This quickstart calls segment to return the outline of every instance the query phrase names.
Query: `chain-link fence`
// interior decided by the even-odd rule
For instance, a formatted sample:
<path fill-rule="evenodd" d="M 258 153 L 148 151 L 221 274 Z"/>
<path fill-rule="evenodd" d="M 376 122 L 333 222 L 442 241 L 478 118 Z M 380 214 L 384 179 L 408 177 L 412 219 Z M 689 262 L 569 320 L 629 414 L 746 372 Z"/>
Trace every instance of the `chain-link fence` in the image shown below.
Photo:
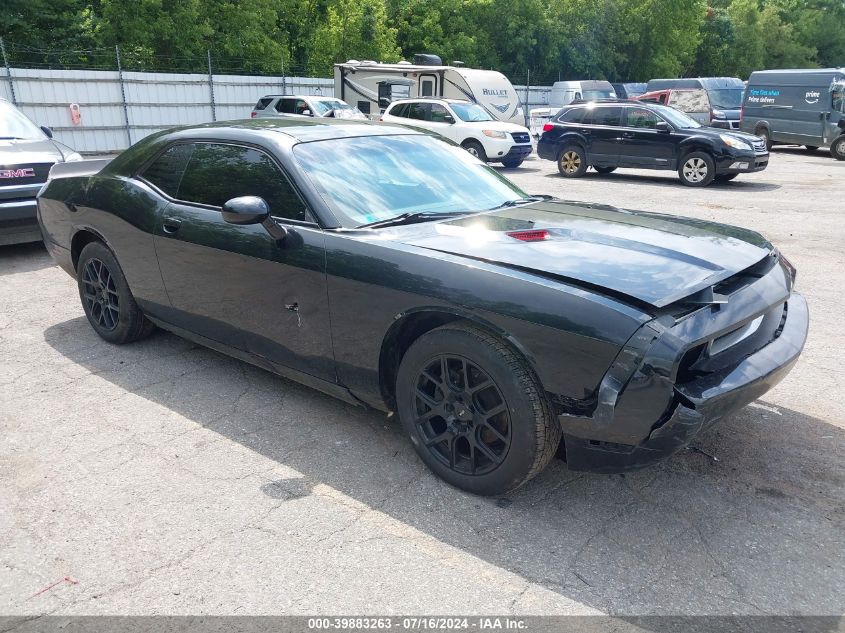
<path fill-rule="evenodd" d="M 57 139 L 83 153 L 116 153 L 154 132 L 171 127 L 216 121 L 247 118 L 259 98 L 268 94 L 334 95 L 334 79 L 301 66 L 287 67 L 281 59 L 274 69 L 275 62 L 218 56 L 210 50 L 203 57 L 152 56 L 119 47 L 110 49 L 66 50 L 58 49 L 44 50 L 12 45 L 0 38 L 0 96 L 14 103 L 37 124 L 51 127 Z M 510 78 L 528 116 L 530 109 L 548 107 L 550 87 L 531 83 L 530 72 L 523 77 Z"/>

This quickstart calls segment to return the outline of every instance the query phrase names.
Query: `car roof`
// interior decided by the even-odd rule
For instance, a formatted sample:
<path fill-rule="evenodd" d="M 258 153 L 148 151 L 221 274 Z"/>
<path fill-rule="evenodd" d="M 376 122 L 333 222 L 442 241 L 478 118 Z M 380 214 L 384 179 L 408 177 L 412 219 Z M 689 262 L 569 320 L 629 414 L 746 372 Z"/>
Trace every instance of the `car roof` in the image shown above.
<path fill-rule="evenodd" d="M 324 100 L 331 100 L 340 101 L 340 99 L 332 96 L 312 95 L 287 95 L 273 94 L 263 95 L 262 99 L 267 98 L 280 98 L 301 99 L 305 99 L 314 98 Z"/>
<path fill-rule="evenodd" d="M 398 99 L 391 102 L 391 106 L 402 103 L 425 102 L 439 101 L 451 104 L 454 103 L 459 103 L 470 104 L 474 102 L 466 99 L 449 98 L 433 96 L 424 96 L 422 97 L 417 97 Z"/>
<path fill-rule="evenodd" d="M 423 135 L 423 131 L 414 130 L 408 127 L 384 123 L 359 120 L 322 118 L 262 118 L 226 121 L 176 128 L 166 133 L 173 138 L 186 137 L 199 138 L 203 137 L 214 138 L 226 137 L 236 140 L 240 137 L 256 135 L 265 136 L 276 133 L 285 135 L 301 142 L 353 137 L 406 134 Z"/>

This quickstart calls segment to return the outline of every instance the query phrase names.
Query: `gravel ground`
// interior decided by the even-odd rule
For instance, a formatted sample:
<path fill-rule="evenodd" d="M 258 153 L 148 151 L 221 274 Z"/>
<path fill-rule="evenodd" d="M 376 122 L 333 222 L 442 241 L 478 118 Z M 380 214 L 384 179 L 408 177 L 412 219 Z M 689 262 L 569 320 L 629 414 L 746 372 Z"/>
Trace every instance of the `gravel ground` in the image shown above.
<path fill-rule="evenodd" d="M 701 438 L 699 448 L 627 477 L 574 474 L 559 462 L 507 500 L 468 496 L 440 482 L 423 467 L 398 427 L 383 415 L 358 409 L 165 333 L 131 346 L 114 347 L 98 339 L 85 321 L 73 281 L 36 245 L 0 248 L 0 614 L 323 614 L 327 613 L 508 614 L 843 614 L 845 578 L 845 459 L 843 343 L 845 232 L 842 221 L 845 165 L 826 156 L 785 149 L 774 153 L 769 170 L 699 191 L 680 186 L 672 173 L 631 171 L 564 181 L 552 163 L 535 159 L 505 173 L 530 192 L 725 221 L 761 231 L 781 248 L 799 269 L 798 285 L 809 301 L 813 319 L 804 357 L 781 385 Z"/>

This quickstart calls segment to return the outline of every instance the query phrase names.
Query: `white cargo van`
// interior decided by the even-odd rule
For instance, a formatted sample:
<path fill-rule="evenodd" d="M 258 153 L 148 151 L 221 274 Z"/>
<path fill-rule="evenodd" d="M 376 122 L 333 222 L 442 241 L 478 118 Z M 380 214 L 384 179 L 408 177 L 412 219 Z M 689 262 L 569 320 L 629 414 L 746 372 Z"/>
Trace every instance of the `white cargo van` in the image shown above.
<path fill-rule="evenodd" d="M 525 117 L 519 98 L 512 84 L 504 75 L 496 71 L 472 69 L 459 66 L 445 66 L 437 55 L 414 55 L 414 63 L 402 62 L 391 64 L 352 60 L 334 66 L 335 91 L 334 96 L 343 100 L 375 119 L 395 100 L 422 97 L 434 97 L 464 99 L 480 104 L 499 120 L 524 125 Z"/>
<path fill-rule="evenodd" d="M 577 100 L 592 101 L 600 99 L 617 98 L 613 87 L 608 81 L 600 80 L 579 80 L 577 81 L 559 81 L 553 83 L 548 107 L 535 108 L 530 111 L 530 120 L 529 127 L 535 136 L 539 136 L 543 126 L 563 107 Z"/>

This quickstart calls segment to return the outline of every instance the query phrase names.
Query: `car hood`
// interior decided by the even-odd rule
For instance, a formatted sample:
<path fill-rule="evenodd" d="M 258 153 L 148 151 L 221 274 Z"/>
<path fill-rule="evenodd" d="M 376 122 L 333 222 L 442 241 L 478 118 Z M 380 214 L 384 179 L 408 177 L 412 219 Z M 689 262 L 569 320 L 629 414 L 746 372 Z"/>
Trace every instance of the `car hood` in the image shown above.
<path fill-rule="evenodd" d="M 694 130 L 697 133 L 713 137 L 719 137 L 722 135 L 729 135 L 746 141 L 750 143 L 759 142 L 759 137 L 754 135 L 738 131 L 739 130 L 731 130 L 723 128 L 705 126 Z"/>
<path fill-rule="evenodd" d="M 9 140 L 0 140 L 0 165 L 16 165 L 26 163 L 39 163 L 58 162 L 64 160 L 64 155 L 54 142 L 49 139 L 11 139 Z"/>
<path fill-rule="evenodd" d="M 644 212 L 621 210 L 606 206 L 555 200 L 539 202 L 446 221 L 389 228 L 390 238 L 408 245 L 513 268 L 620 295 L 660 308 L 696 293 L 756 264 L 772 252 L 772 246 L 759 234 L 736 227 L 692 219 Z M 548 238 L 541 241 L 523 241 L 511 236 L 509 232 L 547 230 Z"/>

